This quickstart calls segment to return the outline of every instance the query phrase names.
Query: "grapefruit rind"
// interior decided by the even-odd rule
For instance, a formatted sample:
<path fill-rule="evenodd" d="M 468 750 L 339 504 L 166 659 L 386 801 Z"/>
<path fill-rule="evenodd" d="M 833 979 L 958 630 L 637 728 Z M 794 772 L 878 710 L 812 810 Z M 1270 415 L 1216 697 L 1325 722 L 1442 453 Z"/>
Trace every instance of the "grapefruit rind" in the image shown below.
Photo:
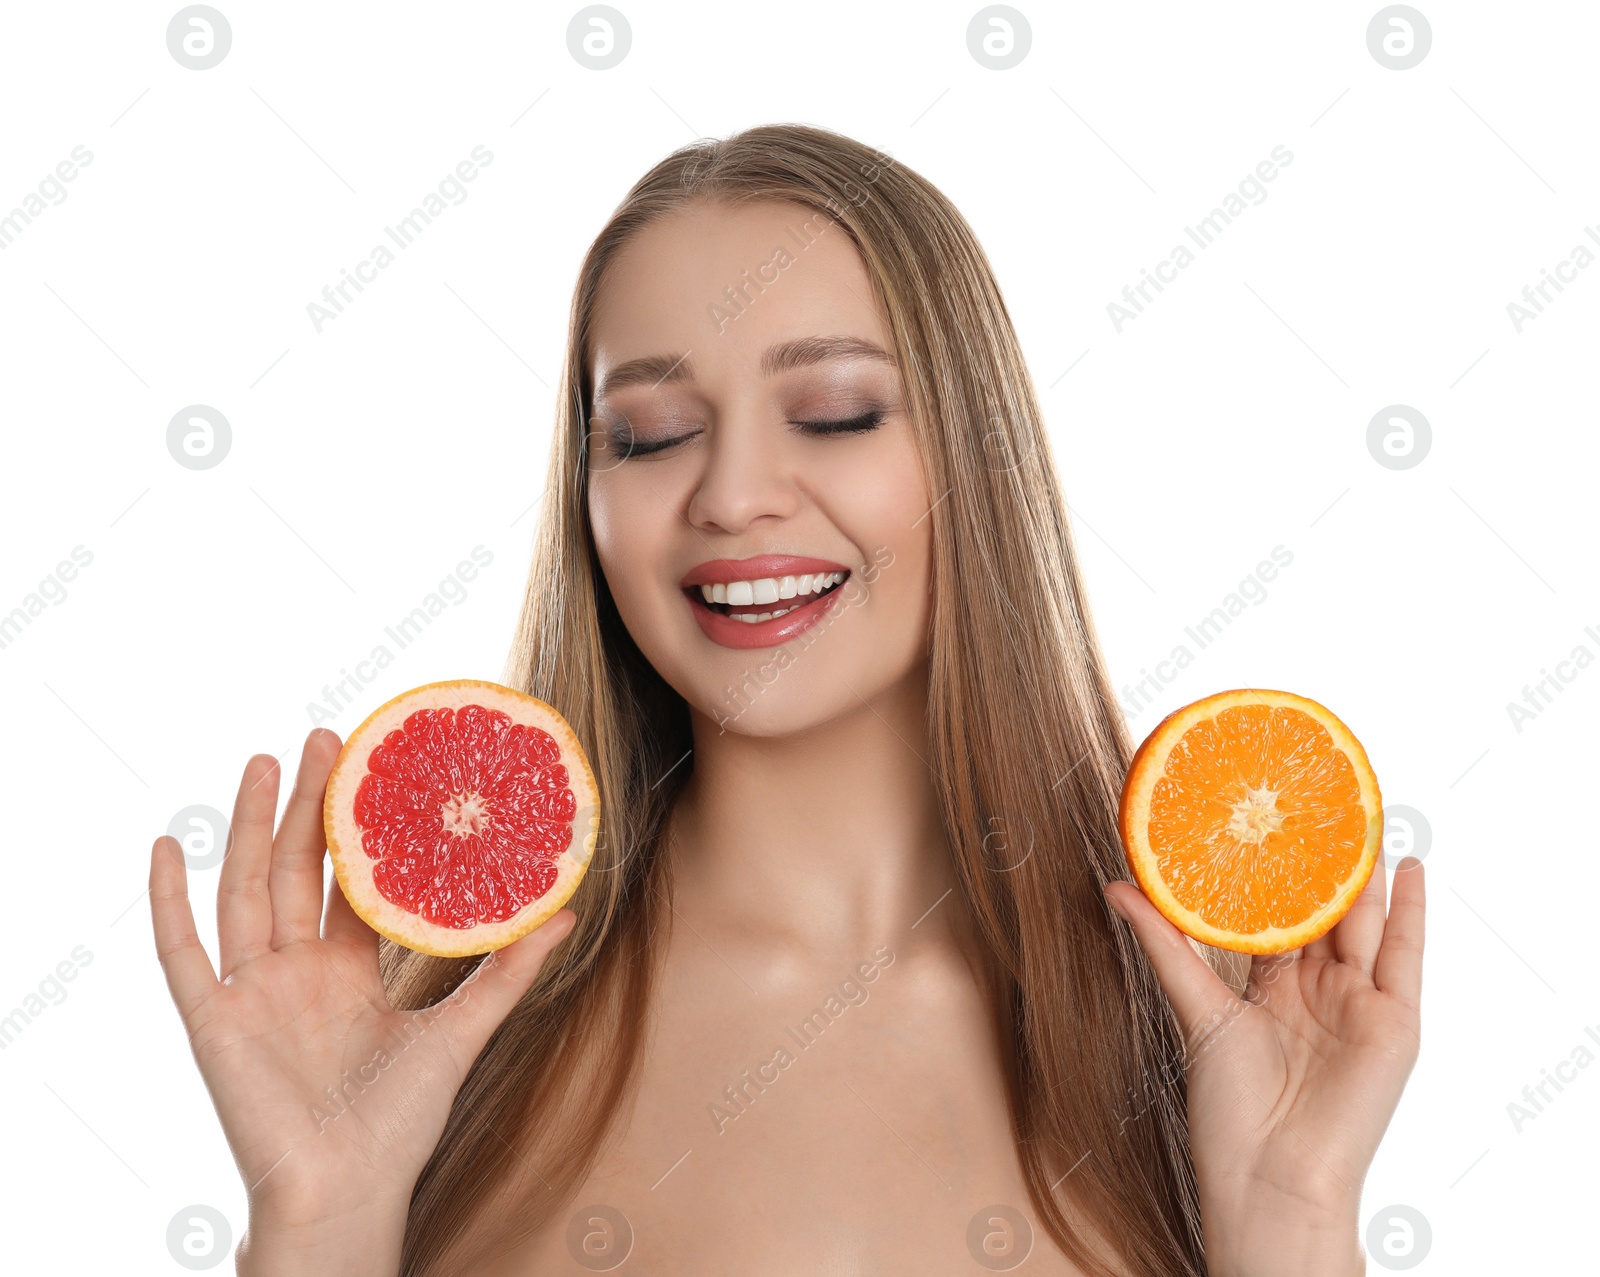
<path fill-rule="evenodd" d="M 326 842 L 341 889 L 355 912 L 376 932 L 408 948 L 439 957 L 475 956 L 509 945 L 553 916 L 572 896 L 588 868 L 598 839 L 600 812 L 598 789 L 589 762 L 567 720 L 546 702 L 516 690 L 483 680 L 448 680 L 413 687 L 379 706 L 348 736 L 328 777 L 323 813 Z M 557 880 L 547 893 L 508 920 L 455 930 L 407 915 L 377 891 L 353 812 L 356 789 L 367 772 L 366 762 L 373 750 L 414 711 L 425 708 L 458 708 L 474 704 L 506 713 L 514 722 L 536 724 L 556 739 L 577 805 L 571 845 L 556 858 Z"/>
<path fill-rule="evenodd" d="M 1143 893 L 1176 928 L 1199 942 L 1237 952 L 1268 955 L 1300 948 L 1323 936 L 1347 913 L 1369 881 L 1382 848 L 1384 821 L 1380 788 L 1366 752 L 1349 728 L 1331 711 L 1314 700 L 1286 691 L 1248 688 L 1217 692 L 1172 712 L 1154 728 L 1134 754 L 1122 792 L 1119 813 L 1119 827 L 1130 867 Z M 1157 858 L 1147 839 L 1151 795 L 1173 748 L 1193 726 L 1230 708 L 1249 705 L 1291 708 L 1307 714 L 1323 726 L 1351 764 L 1359 784 L 1361 801 L 1367 817 L 1365 842 L 1355 867 L 1327 903 L 1293 928 L 1272 927 L 1244 935 L 1212 925 L 1177 900 L 1159 874 Z"/>

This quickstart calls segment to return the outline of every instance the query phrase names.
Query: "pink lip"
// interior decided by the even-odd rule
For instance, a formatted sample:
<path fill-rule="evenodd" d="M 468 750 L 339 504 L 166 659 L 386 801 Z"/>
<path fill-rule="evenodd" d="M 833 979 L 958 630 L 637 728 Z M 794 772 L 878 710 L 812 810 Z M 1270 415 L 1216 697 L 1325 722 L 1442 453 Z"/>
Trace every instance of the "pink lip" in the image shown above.
<path fill-rule="evenodd" d="M 704 562 L 691 569 L 680 581 L 681 587 L 749 580 L 825 572 L 849 572 L 847 565 L 818 558 L 773 554 L 767 554 L 743 559 L 715 559 Z"/>
<path fill-rule="evenodd" d="M 819 620 L 841 601 L 842 586 L 767 621 L 755 623 L 742 622 L 706 607 L 699 589 L 701 585 L 826 572 L 851 572 L 844 564 L 816 558 L 772 554 L 743 559 L 717 559 L 698 564 L 682 580 L 682 590 L 698 624 L 707 637 L 720 646 L 737 649 L 772 648 L 794 638 Z"/>

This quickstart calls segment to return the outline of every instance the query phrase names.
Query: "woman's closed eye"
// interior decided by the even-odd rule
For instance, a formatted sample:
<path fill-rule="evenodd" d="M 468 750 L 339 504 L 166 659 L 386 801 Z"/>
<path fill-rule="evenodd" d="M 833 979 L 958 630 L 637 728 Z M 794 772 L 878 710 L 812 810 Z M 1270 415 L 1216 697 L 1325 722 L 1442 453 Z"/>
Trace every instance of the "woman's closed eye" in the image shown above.
<path fill-rule="evenodd" d="M 797 420 L 788 423 L 801 432 L 814 437 L 826 437 L 864 433 L 877 429 L 883 422 L 886 413 L 880 408 L 873 408 L 852 417 L 827 419 Z M 678 444 L 697 437 L 698 430 L 662 439 L 636 439 L 623 430 L 612 438 L 611 445 L 621 460 L 663 452 Z"/>
<path fill-rule="evenodd" d="M 885 414 L 881 408 L 873 408 L 851 418 L 791 422 L 797 427 L 810 434 L 825 436 L 862 433 L 875 429 L 882 424 Z"/>

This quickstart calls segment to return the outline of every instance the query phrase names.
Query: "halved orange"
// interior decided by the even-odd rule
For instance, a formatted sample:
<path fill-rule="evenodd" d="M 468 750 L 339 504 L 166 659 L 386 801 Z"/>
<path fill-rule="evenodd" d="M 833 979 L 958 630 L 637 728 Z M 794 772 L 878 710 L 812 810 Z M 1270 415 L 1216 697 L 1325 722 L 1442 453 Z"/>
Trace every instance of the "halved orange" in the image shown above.
<path fill-rule="evenodd" d="M 1379 786 L 1363 747 L 1344 723 L 1321 703 L 1289 692 L 1263 689 L 1235 689 L 1212 694 L 1167 715 L 1143 741 L 1133 758 L 1121 794 L 1119 824 L 1133 875 L 1146 896 L 1182 932 L 1203 943 L 1239 952 L 1265 955 L 1298 948 L 1322 936 L 1344 916 L 1368 882 L 1381 851 L 1384 821 Z"/>

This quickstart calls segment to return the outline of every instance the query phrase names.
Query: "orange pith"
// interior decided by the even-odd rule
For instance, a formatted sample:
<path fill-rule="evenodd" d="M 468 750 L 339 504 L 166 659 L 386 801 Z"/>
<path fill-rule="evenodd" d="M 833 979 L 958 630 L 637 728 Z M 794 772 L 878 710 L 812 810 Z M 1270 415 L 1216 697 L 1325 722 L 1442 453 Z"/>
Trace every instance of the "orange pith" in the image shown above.
<path fill-rule="evenodd" d="M 1298 948 L 1326 933 L 1347 912 L 1372 874 L 1382 842 L 1383 815 L 1378 784 L 1363 747 L 1331 710 L 1308 698 L 1268 689 L 1235 689 L 1204 698 L 1171 714 L 1155 728 L 1136 752 L 1123 788 L 1119 825 L 1134 877 L 1157 908 L 1183 932 L 1205 943 L 1241 952 L 1272 953 Z"/>

